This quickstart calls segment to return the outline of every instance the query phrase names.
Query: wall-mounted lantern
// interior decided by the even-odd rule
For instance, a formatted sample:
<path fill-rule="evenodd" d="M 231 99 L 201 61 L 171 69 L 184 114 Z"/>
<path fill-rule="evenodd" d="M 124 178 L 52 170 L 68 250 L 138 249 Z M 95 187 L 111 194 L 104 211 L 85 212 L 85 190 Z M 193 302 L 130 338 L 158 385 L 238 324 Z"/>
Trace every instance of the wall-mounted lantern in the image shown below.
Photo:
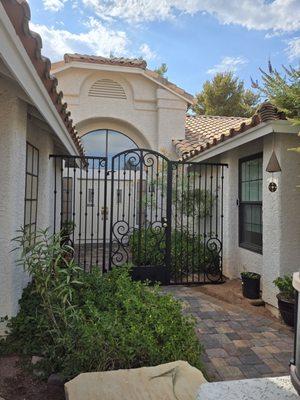
<path fill-rule="evenodd" d="M 266 171 L 272 174 L 270 181 L 269 179 L 269 183 L 268 187 L 270 192 L 275 192 L 277 189 L 277 180 L 275 179 L 274 178 L 273 174 L 279 172 L 281 172 L 281 167 L 279 163 L 278 159 L 275 152 L 275 133 L 273 130 L 273 150 L 270 158 L 266 168 Z"/>

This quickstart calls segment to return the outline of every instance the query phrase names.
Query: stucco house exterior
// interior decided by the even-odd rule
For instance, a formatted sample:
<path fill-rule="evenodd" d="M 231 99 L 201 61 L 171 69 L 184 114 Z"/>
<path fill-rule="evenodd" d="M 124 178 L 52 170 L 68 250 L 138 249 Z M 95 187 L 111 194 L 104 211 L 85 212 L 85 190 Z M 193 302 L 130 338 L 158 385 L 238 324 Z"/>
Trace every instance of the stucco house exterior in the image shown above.
<path fill-rule="evenodd" d="M 299 167 L 299 154 L 287 150 L 299 146 L 298 129 L 290 124 L 282 113 L 268 103 L 264 103 L 252 118 L 187 115 L 187 111 L 194 100 L 192 96 L 155 72 L 148 70 L 145 61 L 138 59 L 108 58 L 66 53 L 64 60 L 53 64 L 41 55 L 41 38 L 29 30 L 30 11 L 26 2 L 14 0 L 0 0 L 0 180 L 1 184 L 0 203 L 0 315 L 13 315 L 17 312 L 18 300 L 29 278 L 17 264 L 18 254 L 10 251 L 14 247 L 11 241 L 22 224 L 32 231 L 40 228 L 53 227 L 53 197 L 56 189 L 64 191 L 63 182 L 55 182 L 57 166 L 55 159 L 49 159 L 50 154 L 80 156 L 85 155 L 110 157 L 120 151 L 132 148 L 149 149 L 163 154 L 171 160 L 177 160 L 228 164 L 224 177 L 224 211 L 223 273 L 230 278 L 238 277 L 243 270 L 257 272 L 262 275 L 263 298 L 268 305 L 276 306 L 276 291 L 272 281 L 278 276 L 291 273 L 299 269 L 300 251 L 298 244 L 300 233 L 300 217 L 297 209 L 300 199 L 298 176 L 295 172 Z M 266 171 L 271 155 L 275 152 L 282 171 L 273 173 Z M 85 201 L 94 203 L 94 188 L 88 194 Z M 56 213 L 65 213 L 58 202 Z M 74 177 L 80 172 L 74 170 Z"/>
<path fill-rule="evenodd" d="M 84 139 L 84 135 L 97 130 L 109 130 L 119 132 L 128 137 L 139 147 L 167 153 L 170 158 L 177 158 L 172 141 L 174 137 L 183 139 L 185 134 L 185 117 L 187 109 L 193 102 L 193 97 L 155 72 L 147 69 L 146 61 L 138 59 L 108 58 L 75 54 L 66 54 L 64 60 L 53 64 L 51 71 L 57 78 L 77 128 L 79 136 L 83 137 L 83 144 L 87 144 Z"/>
<path fill-rule="evenodd" d="M 242 271 L 259 272 L 262 276 L 263 298 L 268 305 L 276 306 L 276 292 L 273 281 L 279 275 L 289 274 L 298 269 L 300 261 L 300 250 L 297 244 L 300 232 L 296 207 L 300 199 L 300 193 L 297 188 L 298 178 L 294 171 L 298 168 L 300 160 L 297 154 L 287 150 L 299 145 L 298 129 L 288 122 L 283 114 L 278 112 L 270 103 L 264 103 L 252 118 L 186 115 L 186 111 L 193 100 L 191 96 L 154 72 L 147 69 L 145 62 L 139 60 L 113 59 L 75 54 L 66 54 L 62 62 L 54 63 L 52 71 L 57 77 L 67 100 L 79 133 L 88 153 L 93 154 L 93 146 L 96 142 L 87 140 L 89 136 L 97 135 L 108 130 L 120 132 L 128 137 L 132 142 L 125 142 L 123 148 L 136 147 L 147 148 L 165 153 L 171 158 L 194 161 L 228 163 L 229 167 L 225 174 L 224 187 L 224 274 L 230 278 L 238 277 Z M 281 172 L 272 173 L 265 171 L 273 150 L 279 160 Z M 278 188 L 274 193 L 269 190 L 270 182 L 275 182 Z M 117 144 L 111 152 L 118 152 Z"/>
<path fill-rule="evenodd" d="M 18 252 L 11 252 L 15 245 L 10 241 L 17 236 L 17 231 L 23 225 L 30 232 L 51 226 L 53 213 L 53 189 L 54 161 L 49 159 L 49 154 L 56 153 L 83 155 L 83 150 L 65 105 L 62 101 L 62 94 L 56 91 L 57 80 L 50 76 L 50 61 L 41 55 L 41 38 L 29 30 L 28 23 L 30 16 L 30 11 L 27 3 L 14 0 L 0 0 L 0 164 L 0 183 L 1 187 L 0 198 L 0 315 L 13 315 L 17 312 L 18 302 L 23 288 L 28 281 L 28 277 L 17 263 L 19 256 Z"/>
<path fill-rule="evenodd" d="M 300 236 L 300 218 L 298 210 L 300 198 L 298 169 L 300 162 L 299 154 L 288 150 L 299 146 L 300 139 L 298 135 L 299 129 L 287 121 L 284 115 L 268 102 L 262 104 L 252 119 L 231 117 L 197 116 L 187 117 L 185 139 L 172 141 L 179 155 L 185 160 L 228 163 L 229 167 L 224 177 L 224 258 L 223 262 L 224 274 L 230 278 L 239 277 L 242 271 L 256 272 L 262 275 L 262 297 L 268 305 L 277 307 L 276 292 L 273 281 L 277 276 L 289 275 L 299 270 L 300 260 L 299 240 Z M 266 171 L 273 151 L 277 155 L 281 171 L 271 173 Z M 273 181 L 278 186 L 273 193 L 274 185 L 269 186 Z"/>

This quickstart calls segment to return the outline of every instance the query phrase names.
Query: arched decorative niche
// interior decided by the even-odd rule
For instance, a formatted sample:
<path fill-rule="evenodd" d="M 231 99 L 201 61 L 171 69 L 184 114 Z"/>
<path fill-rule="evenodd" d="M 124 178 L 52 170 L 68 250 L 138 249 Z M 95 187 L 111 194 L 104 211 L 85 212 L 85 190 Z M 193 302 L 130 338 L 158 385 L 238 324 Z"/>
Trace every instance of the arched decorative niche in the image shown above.
<path fill-rule="evenodd" d="M 84 98 L 93 99 L 91 98 L 104 100 L 106 99 L 127 101 L 132 102 L 133 100 L 133 88 L 130 82 L 122 75 L 118 73 L 113 73 L 109 71 L 96 71 L 88 74 L 82 83 L 80 87 L 80 95 Z"/>

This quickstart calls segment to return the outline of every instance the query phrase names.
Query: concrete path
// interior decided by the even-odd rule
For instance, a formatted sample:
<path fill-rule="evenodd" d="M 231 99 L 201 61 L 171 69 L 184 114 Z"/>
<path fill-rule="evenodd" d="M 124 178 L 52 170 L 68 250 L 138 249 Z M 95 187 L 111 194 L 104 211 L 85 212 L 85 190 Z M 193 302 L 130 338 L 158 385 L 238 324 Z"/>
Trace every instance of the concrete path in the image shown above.
<path fill-rule="evenodd" d="M 297 393 L 293 387 L 289 377 L 279 377 L 275 378 L 252 379 L 236 381 L 207 383 L 202 385 L 201 386 L 198 393 L 197 400 L 214 400 L 218 399 L 227 400 L 299 400 Z"/>
<path fill-rule="evenodd" d="M 290 329 L 277 320 L 256 314 L 253 306 L 253 312 L 246 311 L 240 307 L 231 305 L 227 302 L 221 301 L 200 292 L 197 287 L 173 286 L 163 287 L 164 292 L 170 293 L 176 298 L 185 302 L 185 312 L 193 315 L 197 321 L 197 333 L 200 341 L 204 348 L 203 360 L 209 380 L 214 381 L 220 381 L 240 379 L 269 377 L 289 374 L 289 362 L 292 355 L 293 345 L 293 333 Z"/>

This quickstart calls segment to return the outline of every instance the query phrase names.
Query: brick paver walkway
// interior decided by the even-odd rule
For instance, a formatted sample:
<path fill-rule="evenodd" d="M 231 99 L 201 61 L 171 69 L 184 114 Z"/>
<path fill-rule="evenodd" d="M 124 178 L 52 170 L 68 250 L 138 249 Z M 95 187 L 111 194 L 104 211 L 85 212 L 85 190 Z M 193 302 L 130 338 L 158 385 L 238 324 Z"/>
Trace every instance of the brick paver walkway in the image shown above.
<path fill-rule="evenodd" d="M 164 288 L 164 291 L 173 294 L 175 298 L 182 300 L 185 304 L 184 312 L 193 314 L 197 321 L 197 333 L 200 341 L 204 347 L 203 360 L 208 378 L 213 381 L 252 378 L 285 375 L 289 374 L 289 361 L 292 355 L 293 343 L 293 332 L 279 321 L 256 314 L 254 308 L 253 312 L 246 311 L 241 308 L 216 299 L 200 292 L 196 287 L 169 286 Z"/>

